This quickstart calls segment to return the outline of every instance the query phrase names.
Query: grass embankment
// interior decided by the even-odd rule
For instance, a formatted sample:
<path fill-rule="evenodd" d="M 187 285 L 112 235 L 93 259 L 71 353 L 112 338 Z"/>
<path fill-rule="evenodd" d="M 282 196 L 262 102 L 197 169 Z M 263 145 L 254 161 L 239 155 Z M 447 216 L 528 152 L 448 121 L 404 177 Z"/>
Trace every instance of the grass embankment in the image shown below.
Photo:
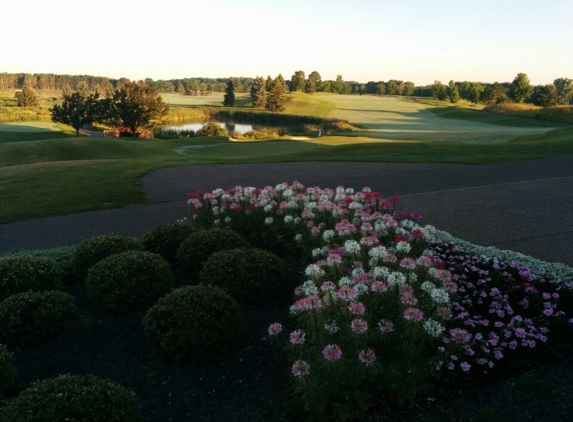
<path fill-rule="evenodd" d="M 496 114 L 508 116 L 514 116 L 545 121 L 573 124 L 573 106 L 564 106 L 540 107 L 530 104 L 525 104 L 506 103 L 502 104 L 498 104 L 485 107 L 484 110 Z"/>
<path fill-rule="evenodd" d="M 4 123 L 0 124 L 0 143 L 5 142 L 29 141 L 66 138 L 75 136 L 75 130 L 67 126 L 50 122 L 24 122 L 20 123 Z"/>
<path fill-rule="evenodd" d="M 550 128 L 546 123 L 535 120 L 526 123 L 522 118 L 488 115 L 476 110 L 457 107 L 429 110 L 431 106 L 399 98 L 316 94 L 312 96 L 298 93 L 293 109 L 304 110 L 302 101 L 308 99 L 312 113 L 321 113 L 330 108 L 329 117 L 346 119 L 361 125 L 361 131 L 350 136 L 326 136 L 295 141 L 283 138 L 254 142 L 231 142 L 226 138 L 195 138 L 175 140 L 147 140 L 88 138 L 55 139 L 47 141 L 0 142 L 0 196 L 4 200 L 0 212 L 0 223 L 47 216 L 118 207 L 145 201 L 139 180 L 143 174 L 157 169 L 181 165 L 223 163 L 254 163 L 288 161 L 369 161 L 392 162 L 432 162 L 482 164 L 540 158 L 573 153 L 573 127 Z M 37 139 L 48 139 L 43 132 L 34 132 L 37 128 L 21 132 Z"/>

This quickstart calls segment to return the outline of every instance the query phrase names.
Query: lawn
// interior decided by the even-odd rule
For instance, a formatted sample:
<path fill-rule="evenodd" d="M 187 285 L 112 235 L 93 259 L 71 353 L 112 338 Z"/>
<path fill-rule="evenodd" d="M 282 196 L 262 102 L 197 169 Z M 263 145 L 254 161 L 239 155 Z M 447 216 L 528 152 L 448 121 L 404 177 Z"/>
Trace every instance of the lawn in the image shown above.
<path fill-rule="evenodd" d="M 285 112 L 343 119 L 356 125 L 361 129 L 338 136 L 308 137 L 286 137 L 253 142 L 232 142 L 226 138 L 194 138 L 174 140 L 147 140 L 71 137 L 72 130 L 46 122 L 0 124 L 0 196 L 9 200 L 0 212 L 0 223 L 47 216 L 124 206 L 145 201 L 139 180 L 144 174 L 157 169 L 181 165 L 223 163 L 253 163 L 287 161 L 344 161 L 433 162 L 479 164 L 540 158 L 573 153 L 573 127 L 514 117 L 493 115 L 465 106 L 450 107 L 438 102 L 418 101 L 396 97 L 387 97 L 297 93 L 292 95 Z M 191 107 L 221 101 L 222 94 L 196 97 L 167 94 L 165 99 L 173 104 Z"/>

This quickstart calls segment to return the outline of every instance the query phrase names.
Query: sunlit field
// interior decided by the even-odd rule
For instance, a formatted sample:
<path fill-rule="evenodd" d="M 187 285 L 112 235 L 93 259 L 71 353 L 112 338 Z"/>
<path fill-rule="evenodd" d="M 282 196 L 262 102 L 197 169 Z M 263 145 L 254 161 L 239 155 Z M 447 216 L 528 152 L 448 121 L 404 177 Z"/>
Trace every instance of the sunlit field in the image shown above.
<path fill-rule="evenodd" d="M 290 136 L 251 142 L 235 142 L 225 137 L 166 140 L 145 140 L 86 137 L 75 138 L 71 128 L 49 122 L 23 122 L 0 124 L 0 196 L 5 204 L 0 210 L 0 223 L 46 216 L 124 206 L 145 201 L 139 180 L 145 174 L 156 169 L 190 164 L 278 162 L 283 161 L 373 161 L 396 162 L 438 162 L 480 164 L 540 158 L 573 153 L 573 126 L 528 119 L 495 115 L 463 105 L 451 106 L 445 102 L 387 97 L 325 94 L 319 93 L 312 95 L 298 93 L 290 95 L 285 112 L 347 120 L 360 129 L 337 136 Z M 206 96 L 185 96 L 177 94 L 163 94 L 164 99 L 171 104 L 189 107 L 206 106 L 222 106 L 222 92 Z M 244 94 L 242 102 L 250 101 Z M 237 109 L 251 110 L 240 105 Z"/>

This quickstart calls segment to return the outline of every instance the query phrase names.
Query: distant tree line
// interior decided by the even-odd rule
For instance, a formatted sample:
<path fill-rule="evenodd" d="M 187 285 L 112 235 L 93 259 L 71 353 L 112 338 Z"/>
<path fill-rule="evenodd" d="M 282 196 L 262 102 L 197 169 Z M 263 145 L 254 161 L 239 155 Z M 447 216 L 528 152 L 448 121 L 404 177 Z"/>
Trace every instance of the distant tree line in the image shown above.
<path fill-rule="evenodd" d="M 353 81 L 346 81 L 338 74 L 335 80 L 322 80 L 321 75 L 315 70 L 306 77 L 304 70 L 296 70 L 289 80 L 284 81 L 286 91 L 299 91 L 311 94 L 318 92 L 327 92 L 343 94 L 366 94 L 431 97 L 444 101 L 456 102 L 463 99 L 474 104 L 482 103 L 489 104 L 511 101 L 518 103 L 531 103 L 543 106 L 573 104 L 573 80 L 565 77 L 555 79 L 553 84 L 532 86 L 526 74 L 520 73 L 510 82 L 485 83 L 472 81 L 451 81 L 447 84 L 438 81 L 426 86 L 417 86 L 412 82 L 392 79 L 387 81 L 371 81 L 364 83 Z M 76 91 L 98 93 L 103 96 L 112 94 L 130 81 L 126 78 L 115 79 L 88 75 L 73 75 L 10 73 L 0 73 L 0 89 L 11 89 L 60 90 L 67 94 Z M 212 92 L 224 92 L 227 88 L 228 78 L 187 78 L 155 81 L 148 77 L 144 83 L 160 92 L 177 93 L 185 95 L 208 95 Z M 233 77 L 235 93 L 253 93 L 253 89 L 260 92 L 261 81 L 257 78 L 245 77 Z M 269 74 L 265 80 L 267 94 L 274 80 Z M 261 98 L 258 104 L 262 104 Z"/>
<path fill-rule="evenodd" d="M 432 97 L 438 100 L 455 103 L 463 99 L 475 105 L 479 103 L 490 105 L 508 102 L 533 104 L 544 107 L 559 105 L 566 105 L 573 104 L 573 80 L 568 78 L 558 78 L 554 80 L 553 84 L 533 86 L 525 73 L 518 73 L 512 82 L 503 82 L 485 83 L 466 81 L 460 82 L 450 81 L 447 85 L 438 80 L 431 85 L 423 87 L 416 87 L 413 95 L 425 97 Z"/>

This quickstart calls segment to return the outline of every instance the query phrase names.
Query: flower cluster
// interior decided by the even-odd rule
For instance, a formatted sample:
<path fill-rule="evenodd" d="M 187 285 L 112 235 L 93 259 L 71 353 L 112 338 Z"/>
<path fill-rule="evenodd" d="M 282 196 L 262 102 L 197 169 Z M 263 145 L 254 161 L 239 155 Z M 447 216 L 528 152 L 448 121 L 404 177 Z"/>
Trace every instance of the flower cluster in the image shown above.
<path fill-rule="evenodd" d="M 419 225 L 420 212 L 401 214 L 396 211 L 399 198 L 386 199 L 366 187 L 359 192 L 341 187 L 335 189 L 305 188 L 299 182 L 259 188 L 237 186 L 226 191 L 219 189 L 209 193 L 198 192 L 189 194 L 186 217 L 199 227 L 223 226 L 252 237 L 258 235 L 254 242 L 285 239 L 288 247 L 294 245 L 310 263 L 301 275 L 303 281 L 295 290 L 296 300 L 289 310 L 298 326 L 290 332 L 287 350 L 293 360 L 292 374 L 297 380 L 303 396 L 316 402 L 316 385 L 359 385 L 367 380 L 380 388 L 383 393 L 398 395 L 400 400 L 412 400 L 416 390 L 416 383 L 434 370 L 464 374 L 476 370 L 489 371 L 502 359 L 520 349 L 529 350 L 546 341 L 551 319 L 568 318 L 572 311 L 563 305 L 571 301 L 573 285 L 556 278 L 538 276 L 530 267 L 465 251 L 453 244 L 439 241 L 436 235 L 445 236 L 433 227 Z M 278 337 L 283 326 L 275 322 L 268 329 L 269 337 Z M 406 368 L 410 370 L 399 372 L 391 368 Z M 344 397 L 352 397 L 353 391 L 348 390 Z"/>
<path fill-rule="evenodd" d="M 458 288 L 458 292 L 452 302 L 452 314 L 438 350 L 435 366 L 437 370 L 468 372 L 470 368 L 487 372 L 496 366 L 503 358 L 515 355 L 515 351 L 519 349 L 530 350 L 546 342 L 551 323 L 556 319 L 568 320 L 570 318 L 564 309 L 569 306 L 573 291 L 573 284 L 556 278 L 538 276 L 528 267 L 514 261 L 504 262 L 494 257 L 488 257 L 463 250 L 453 243 L 437 242 L 431 247 L 449 269 Z"/>

